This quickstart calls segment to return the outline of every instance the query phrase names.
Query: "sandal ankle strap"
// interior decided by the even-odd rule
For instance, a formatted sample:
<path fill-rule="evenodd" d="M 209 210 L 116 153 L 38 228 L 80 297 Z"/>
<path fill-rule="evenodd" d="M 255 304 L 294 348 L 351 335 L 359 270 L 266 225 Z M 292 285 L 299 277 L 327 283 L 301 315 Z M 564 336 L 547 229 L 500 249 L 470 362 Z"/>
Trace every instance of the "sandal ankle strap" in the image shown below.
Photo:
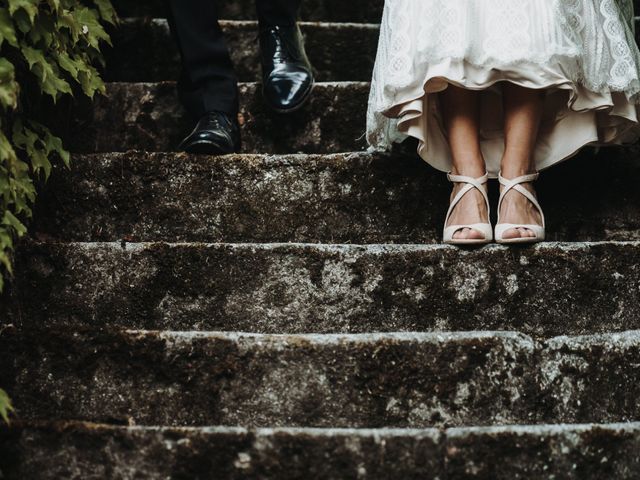
<path fill-rule="evenodd" d="M 488 172 L 483 175 L 483 176 L 476 178 L 468 176 L 452 174 L 450 171 L 447 175 L 447 179 L 452 183 L 466 183 L 471 184 L 475 186 L 481 186 L 487 183 L 489 178 Z"/>
<path fill-rule="evenodd" d="M 497 223 L 500 224 L 500 212 L 503 201 L 507 193 L 512 190 L 516 191 L 527 198 L 536 208 L 540 214 L 542 219 L 542 228 L 544 229 L 546 224 L 544 212 L 537 198 L 520 184 L 534 182 L 540 177 L 538 172 L 517 177 L 513 179 L 507 179 L 502 176 L 500 171 L 498 178 L 499 182 L 504 188 L 500 195 L 498 206 L 498 219 Z"/>

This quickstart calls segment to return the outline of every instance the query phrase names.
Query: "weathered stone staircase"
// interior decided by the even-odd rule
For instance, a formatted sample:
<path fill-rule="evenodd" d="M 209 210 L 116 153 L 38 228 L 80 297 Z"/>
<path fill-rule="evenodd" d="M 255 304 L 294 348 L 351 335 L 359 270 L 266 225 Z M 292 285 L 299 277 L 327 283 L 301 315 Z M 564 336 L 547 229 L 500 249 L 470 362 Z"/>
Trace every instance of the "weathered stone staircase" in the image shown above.
<path fill-rule="evenodd" d="M 0 385 L 8 390 L 18 408 L 19 421 L 0 431 L 0 479 L 206 479 L 275 478 L 478 479 L 640 479 L 640 410 L 640 256 L 640 205 L 638 147 L 588 152 L 546 173 L 539 187 L 554 242 L 530 248 L 463 250 L 437 245 L 449 191 L 443 177 L 410 154 L 371 155 L 362 140 L 369 77 L 376 48 L 377 25 L 379 19 L 382 1 L 306 1 L 303 18 L 316 22 L 302 25 L 320 82 L 309 107 L 287 119 L 266 112 L 255 83 L 242 84 L 244 154 L 218 158 L 169 153 L 190 125 L 178 104 L 172 82 L 179 66 L 174 48 L 157 2 L 122 2 L 121 14 L 131 17 L 115 35 L 116 49 L 110 56 L 108 94 L 72 124 L 73 170 L 56 173 L 40 198 L 31 240 L 19 252 L 16 281 L 0 310 Z M 225 23 L 242 80 L 253 81 L 258 76 L 250 0 L 232 1 L 223 6 L 226 18 L 242 19 Z"/>

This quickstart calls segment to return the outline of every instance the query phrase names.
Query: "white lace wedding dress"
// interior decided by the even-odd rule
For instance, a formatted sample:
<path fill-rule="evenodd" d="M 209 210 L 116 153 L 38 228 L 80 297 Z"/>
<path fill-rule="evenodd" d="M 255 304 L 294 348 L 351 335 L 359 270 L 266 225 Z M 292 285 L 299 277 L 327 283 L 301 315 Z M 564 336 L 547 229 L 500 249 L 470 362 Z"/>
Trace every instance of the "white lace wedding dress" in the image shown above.
<path fill-rule="evenodd" d="M 640 54 L 634 40 L 633 0 L 387 0 L 382 21 L 378 52 L 372 82 L 367 119 L 367 136 L 369 144 L 376 149 L 388 149 L 392 144 L 412 135 L 419 140 L 419 155 L 436 168 L 447 172 L 451 167 L 451 155 L 441 123 L 437 94 L 452 84 L 481 91 L 481 128 L 482 148 L 490 175 L 496 176 L 504 146 L 500 82 L 507 81 L 526 87 L 547 90 L 544 116 L 535 153 L 537 169 L 543 169 L 571 156 L 586 144 L 615 144 L 635 141 L 640 136 L 637 105 L 640 101 Z"/>

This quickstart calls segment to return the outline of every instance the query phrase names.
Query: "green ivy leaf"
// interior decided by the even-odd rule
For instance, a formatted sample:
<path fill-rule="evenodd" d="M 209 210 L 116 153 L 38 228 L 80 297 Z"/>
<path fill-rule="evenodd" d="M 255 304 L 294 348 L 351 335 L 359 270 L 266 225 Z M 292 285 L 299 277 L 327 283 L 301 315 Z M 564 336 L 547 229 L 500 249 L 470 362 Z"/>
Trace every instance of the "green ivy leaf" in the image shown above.
<path fill-rule="evenodd" d="M 32 45 L 38 45 L 38 47 L 46 51 L 52 48 L 57 41 L 56 36 L 55 22 L 51 16 L 40 16 L 36 22 L 31 27 L 28 32 L 28 37 Z"/>
<path fill-rule="evenodd" d="M 111 0 L 93 0 L 93 2 L 99 10 L 100 15 L 103 20 L 115 26 L 117 22 L 117 15 L 110 1 Z"/>
<path fill-rule="evenodd" d="M 71 37 L 72 45 L 75 45 L 79 40 L 82 33 L 82 26 L 76 19 L 72 13 L 68 10 L 65 10 L 58 16 L 56 25 L 58 29 L 65 29 L 70 33 Z"/>
<path fill-rule="evenodd" d="M 13 64 L 6 58 L 0 58 L 0 104 L 5 111 L 7 108 L 14 109 L 17 107 L 19 89 L 19 85 L 15 80 L 15 69 Z"/>
<path fill-rule="evenodd" d="M 60 67 L 64 70 L 69 73 L 72 78 L 77 82 L 79 82 L 79 72 L 86 70 L 86 63 L 81 59 L 75 59 L 71 57 L 67 52 L 61 52 L 56 54 L 56 59 Z"/>
<path fill-rule="evenodd" d="M 82 89 L 85 95 L 91 98 L 93 98 L 96 92 L 105 93 L 106 91 L 105 85 L 96 69 L 92 67 L 88 67 L 87 70 L 79 72 L 79 78 Z"/>
<path fill-rule="evenodd" d="M 96 66 L 105 64 L 99 47 L 111 41 L 103 25 L 117 23 L 117 16 L 109 0 L 0 0 L 0 49 L 0 99 L 0 199 L 0 292 L 5 284 L 6 276 L 12 274 L 12 254 L 15 240 L 26 233 L 24 221 L 32 215 L 32 206 L 36 196 L 34 177 L 40 173 L 46 179 L 51 173 L 53 160 L 57 155 L 68 168 L 70 161 L 69 151 L 65 150 L 61 139 L 53 134 L 43 125 L 33 121 L 34 109 L 39 103 L 38 98 L 26 98 L 24 92 L 29 91 L 29 96 L 36 97 L 38 93 L 29 88 L 20 89 L 23 79 L 28 86 L 33 81 L 42 94 L 49 96 L 55 101 L 63 95 L 73 95 L 72 87 L 76 87 L 89 97 L 93 97 L 96 92 L 105 93 L 105 87 Z M 11 407 L 4 407 L 1 418 L 7 417 Z"/>
<path fill-rule="evenodd" d="M 0 416 L 8 425 L 10 421 L 9 418 L 9 414 L 14 411 L 14 407 L 12 405 L 10 398 L 4 390 L 0 389 Z"/>
<path fill-rule="evenodd" d="M 13 16 L 22 9 L 27 15 L 32 25 L 38 12 L 38 6 L 39 0 L 8 0 L 9 9 L 9 13 Z"/>
<path fill-rule="evenodd" d="M 52 11 L 52 12 L 57 13 L 59 12 L 60 8 L 60 0 L 46 0 Z"/>
<path fill-rule="evenodd" d="M 47 129 L 43 127 L 45 132 L 43 142 L 47 155 L 54 152 L 61 158 L 65 166 L 68 167 L 70 166 L 70 153 L 63 146 L 62 139 L 54 135 Z"/>
<path fill-rule="evenodd" d="M 11 227 L 16 233 L 18 237 L 22 237 L 27 231 L 27 230 L 23 223 L 14 215 L 8 210 L 4 212 L 2 223 L 3 225 Z"/>
<path fill-rule="evenodd" d="M 5 8 L 0 8 L 0 47 L 3 43 L 5 41 L 14 47 L 18 47 L 18 43 L 15 30 L 10 15 L 9 11 Z"/>
<path fill-rule="evenodd" d="M 44 54 L 40 50 L 21 44 L 21 51 L 31 70 L 37 78 L 42 92 L 51 96 L 55 102 L 61 94 L 72 94 L 72 90 L 70 84 L 58 75 L 57 66 L 50 64 Z"/>
<path fill-rule="evenodd" d="M 111 39 L 102 26 L 99 21 L 98 15 L 96 11 L 88 8 L 80 8 L 74 11 L 75 21 L 81 25 L 81 31 L 88 44 L 92 47 L 98 49 L 101 41 L 104 41 L 111 45 Z"/>

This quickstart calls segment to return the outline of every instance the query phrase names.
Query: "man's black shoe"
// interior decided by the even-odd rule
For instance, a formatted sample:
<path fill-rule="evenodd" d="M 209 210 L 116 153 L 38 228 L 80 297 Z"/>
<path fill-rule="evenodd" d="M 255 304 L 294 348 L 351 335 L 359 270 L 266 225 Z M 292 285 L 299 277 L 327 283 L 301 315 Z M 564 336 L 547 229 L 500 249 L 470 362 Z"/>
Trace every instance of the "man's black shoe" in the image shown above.
<path fill-rule="evenodd" d="M 273 26 L 262 29 L 259 37 L 261 53 L 263 78 L 263 93 L 266 103 L 274 110 L 280 113 L 292 112 L 302 107 L 310 96 L 314 81 L 311 66 L 304 49 L 303 40 L 299 27 L 297 25 L 289 27 Z"/>
<path fill-rule="evenodd" d="M 238 122 L 236 118 L 232 118 L 223 112 L 212 111 L 204 115 L 198 122 L 193 132 L 186 137 L 177 148 L 188 153 L 218 155 L 228 154 L 238 152 L 240 147 L 240 132 Z"/>

